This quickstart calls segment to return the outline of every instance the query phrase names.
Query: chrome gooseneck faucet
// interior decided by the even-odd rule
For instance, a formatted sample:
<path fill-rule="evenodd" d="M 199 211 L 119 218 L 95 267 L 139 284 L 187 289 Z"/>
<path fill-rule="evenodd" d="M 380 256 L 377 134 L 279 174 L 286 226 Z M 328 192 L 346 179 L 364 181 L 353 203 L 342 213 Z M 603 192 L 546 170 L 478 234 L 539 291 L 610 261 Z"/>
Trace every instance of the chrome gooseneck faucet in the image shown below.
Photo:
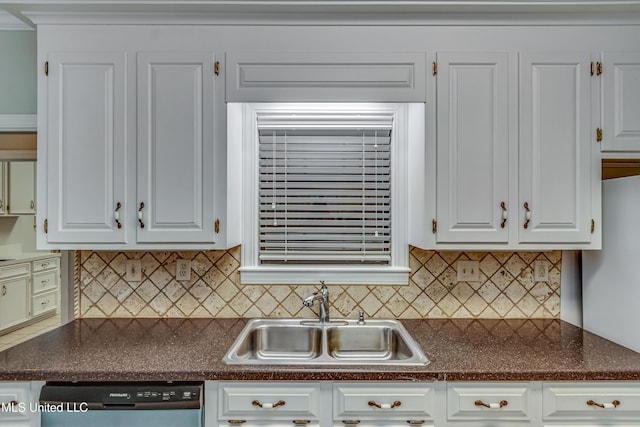
<path fill-rule="evenodd" d="M 329 322 L 330 320 L 328 307 L 329 303 L 329 292 L 324 282 L 325 281 L 321 281 L 322 286 L 320 290 L 313 293 L 304 299 L 303 304 L 306 307 L 312 307 L 315 300 L 318 300 L 319 304 L 319 321 L 322 323 Z"/>

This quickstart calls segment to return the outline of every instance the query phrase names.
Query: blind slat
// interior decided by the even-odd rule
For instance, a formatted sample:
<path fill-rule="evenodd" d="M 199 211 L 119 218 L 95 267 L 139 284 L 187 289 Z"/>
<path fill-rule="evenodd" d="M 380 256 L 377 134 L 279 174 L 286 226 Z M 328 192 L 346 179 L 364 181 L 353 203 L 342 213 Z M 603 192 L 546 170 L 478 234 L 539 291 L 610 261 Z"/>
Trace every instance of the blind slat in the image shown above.
<path fill-rule="evenodd" d="M 309 114 L 304 116 L 270 113 L 258 116 L 259 146 L 259 260 L 270 264 L 288 262 L 341 264 L 347 262 L 378 263 L 389 264 L 391 257 L 390 251 L 391 239 L 390 218 L 391 142 L 392 114 L 349 114 L 345 115 Z"/>

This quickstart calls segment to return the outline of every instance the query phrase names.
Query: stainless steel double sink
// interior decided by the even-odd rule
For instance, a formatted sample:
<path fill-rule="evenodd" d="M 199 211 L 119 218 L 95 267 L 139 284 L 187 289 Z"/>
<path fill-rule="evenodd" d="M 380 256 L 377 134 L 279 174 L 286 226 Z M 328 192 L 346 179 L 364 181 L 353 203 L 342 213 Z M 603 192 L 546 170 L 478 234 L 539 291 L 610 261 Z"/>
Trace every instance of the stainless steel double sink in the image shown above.
<path fill-rule="evenodd" d="M 286 319 L 255 319 L 248 322 L 223 359 L 226 364 L 269 365 L 273 364 L 352 365 L 426 365 L 429 361 L 415 341 L 398 320 L 369 319 L 362 325 L 356 320 L 337 320 L 322 323 L 316 320 Z"/>

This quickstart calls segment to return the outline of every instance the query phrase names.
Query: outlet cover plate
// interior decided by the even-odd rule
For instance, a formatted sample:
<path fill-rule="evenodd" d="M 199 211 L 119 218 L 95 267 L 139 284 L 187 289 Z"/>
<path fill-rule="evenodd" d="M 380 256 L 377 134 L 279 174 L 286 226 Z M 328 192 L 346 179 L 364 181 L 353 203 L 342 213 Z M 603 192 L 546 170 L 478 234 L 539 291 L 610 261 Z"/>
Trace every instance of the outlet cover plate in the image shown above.
<path fill-rule="evenodd" d="M 467 261 L 458 261 L 456 266 L 457 270 L 457 281 L 462 282 L 479 281 L 479 261 L 465 260 Z"/>
<path fill-rule="evenodd" d="M 545 282 L 549 280 L 548 273 L 549 266 L 547 261 L 534 261 L 534 282 Z"/>
<path fill-rule="evenodd" d="M 191 261 L 189 260 L 180 259 L 176 261 L 176 281 L 186 281 L 190 280 L 191 270 Z"/>

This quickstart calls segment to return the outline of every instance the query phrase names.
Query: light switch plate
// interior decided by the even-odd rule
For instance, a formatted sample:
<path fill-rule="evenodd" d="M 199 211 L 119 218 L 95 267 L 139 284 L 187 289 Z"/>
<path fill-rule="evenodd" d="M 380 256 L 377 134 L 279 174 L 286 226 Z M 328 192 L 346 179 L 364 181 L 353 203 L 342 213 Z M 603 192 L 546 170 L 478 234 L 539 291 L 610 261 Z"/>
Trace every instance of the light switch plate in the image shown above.
<path fill-rule="evenodd" d="M 549 266 L 547 261 L 534 261 L 534 282 L 545 282 L 549 280 L 548 273 Z"/>
<path fill-rule="evenodd" d="M 190 280 L 191 268 L 191 261 L 189 260 L 180 259 L 176 261 L 176 281 L 186 281 Z"/>
<path fill-rule="evenodd" d="M 460 282 L 479 281 L 479 261 L 474 261 L 468 260 L 466 261 L 458 261 L 456 266 L 457 270 L 457 281 Z"/>
<path fill-rule="evenodd" d="M 140 282 L 142 274 L 141 269 L 141 260 L 127 260 L 125 264 L 125 268 L 126 272 L 125 279 L 129 282 Z"/>

